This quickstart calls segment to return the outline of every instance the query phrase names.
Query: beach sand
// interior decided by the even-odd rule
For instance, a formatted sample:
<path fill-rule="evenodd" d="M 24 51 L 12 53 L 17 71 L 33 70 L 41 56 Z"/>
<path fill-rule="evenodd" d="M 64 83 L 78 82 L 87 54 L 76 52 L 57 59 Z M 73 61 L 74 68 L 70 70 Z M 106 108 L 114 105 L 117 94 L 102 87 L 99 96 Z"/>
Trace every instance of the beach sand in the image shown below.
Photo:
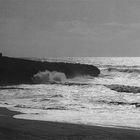
<path fill-rule="evenodd" d="M 51 122 L 43 121 L 28 120 L 18 119 L 13 118 L 12 116 L 16 114 L 19 114 L 19 112 L 9 111 L 8 109 L 4 108 L 0 108 L 0 140 L 140 140 L 140 130 L 123 129 L 117 128 L 112 128 L 96 126 L 81 125 L 64 123 Z"/>

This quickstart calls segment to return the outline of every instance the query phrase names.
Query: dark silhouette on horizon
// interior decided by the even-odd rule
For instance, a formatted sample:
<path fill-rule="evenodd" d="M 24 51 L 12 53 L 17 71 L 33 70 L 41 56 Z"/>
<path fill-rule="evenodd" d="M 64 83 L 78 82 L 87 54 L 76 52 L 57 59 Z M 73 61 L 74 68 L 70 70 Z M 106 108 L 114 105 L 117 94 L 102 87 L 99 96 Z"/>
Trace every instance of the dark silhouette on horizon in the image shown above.
<path fill-rule="evenodd" d="M 45 62 L 40 61 L 30 60 L 25 59 L 8 57 L 2 56 L 0 60 L 0 85 L 3 84 L 16 84 L 29 83 L 33 83 L 32 79 L 34 75 L 41 71 L 45 71 L 47 70 L 51 72 L 55 71 L 64 73 L 66 76 L 66 78 L 72 78 L 76 76 L 90 75 L 91 76 L 98 76 L 100 73 L 100 71 L 96 66 L 84 64 L 58 62 L 51 62 L 43 61 Z"/>

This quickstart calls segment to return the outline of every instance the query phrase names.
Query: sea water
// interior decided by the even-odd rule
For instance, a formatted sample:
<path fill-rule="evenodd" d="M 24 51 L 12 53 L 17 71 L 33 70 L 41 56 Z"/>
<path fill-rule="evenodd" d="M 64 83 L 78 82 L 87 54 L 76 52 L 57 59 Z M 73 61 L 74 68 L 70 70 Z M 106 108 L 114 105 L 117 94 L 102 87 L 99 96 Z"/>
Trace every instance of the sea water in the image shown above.
<path fill-rule="evenodd" d="M 124 57 L 120 58 L 110 57 L 75 57 L 73 58 L 70 57 L 66 58 L 55 58 L 41 59 L 41 61 L 65 62 L 72 63 L 78 63 L 94 65 L 100 69 L 101 73 L 98 77 L 91 77 L 87 75 L 77 76 L 72 79 L 66 79 L 52 84 L 51 82 L 41 82 L 37 84 L 27 84 L 8 86 L 0 87 L 0 107 L 7 107 L 8 109 L 22 112 L 22 114 L 16 115 L 15 114 L 14 118 L 37 120 L 51 121 L 73 123 L 79 124 L 96 125 L 114 127 L 136 128 L 139 129 L 140 127 L 140 96 L 139 89 L 136 93 L 132 90 L 136 88 L 136 86 L 138 90 L 140 86 L 140 57 Z M 117 86 L 117 90 L 112 89 L 107 85 Z M 129 90 L 124 90 L 120 89 L 123 87 L 123 86 Z"/>

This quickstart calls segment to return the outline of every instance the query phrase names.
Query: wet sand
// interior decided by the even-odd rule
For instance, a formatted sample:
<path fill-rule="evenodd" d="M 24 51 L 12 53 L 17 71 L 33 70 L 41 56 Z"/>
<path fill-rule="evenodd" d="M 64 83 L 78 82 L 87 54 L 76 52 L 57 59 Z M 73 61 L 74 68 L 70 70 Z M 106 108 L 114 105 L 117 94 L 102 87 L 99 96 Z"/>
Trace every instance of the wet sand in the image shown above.
<path fill-rule="evenodd" d="M 12 116 L 16 114 L 19 114 L 19 112 L 9 111 L 8 109 L 4 108 L 0 108 L 0 140 L 140 140 L 140 130 L 137 130 L 113 128 L 95 126 L 79 125 L 75 124 L 61 123 L 42 121 L 29 120 L 17 119 L 13 118 Z"/>

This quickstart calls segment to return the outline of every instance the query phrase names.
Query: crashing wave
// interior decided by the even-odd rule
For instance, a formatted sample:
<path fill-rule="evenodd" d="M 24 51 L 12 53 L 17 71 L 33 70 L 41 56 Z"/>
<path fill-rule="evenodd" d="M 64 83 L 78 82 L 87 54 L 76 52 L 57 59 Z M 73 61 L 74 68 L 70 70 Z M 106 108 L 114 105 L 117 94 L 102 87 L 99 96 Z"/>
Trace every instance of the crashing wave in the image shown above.
<path fill-rule="evenodd" d="M 51 72 L 47 70 L 43 72 L 40 72 L 34 75 L 32 79 L 34 83 L 60 83 L 61 82 L 62 83 L 66 81 L 66 75 L 64 73 L 58 72 L 55 71 Z"/>
<path fill-rule="evenodd" d="M 81 86 L 90 85 L 90 79 L 94 78 L 89 76 L 84 76 L 78 77 L 78 76 L 74 78 L 68 79 L 64 73 L 59 72 L 55 71 L 51 72 L 47 70 L 46 71 L 40 72 L 39 72 L 32 77 L 32 79 L 33 83 L 38 84 L 61 84 L 69 86 L 73 86 L 73 85 L 77 86 Z"/>

